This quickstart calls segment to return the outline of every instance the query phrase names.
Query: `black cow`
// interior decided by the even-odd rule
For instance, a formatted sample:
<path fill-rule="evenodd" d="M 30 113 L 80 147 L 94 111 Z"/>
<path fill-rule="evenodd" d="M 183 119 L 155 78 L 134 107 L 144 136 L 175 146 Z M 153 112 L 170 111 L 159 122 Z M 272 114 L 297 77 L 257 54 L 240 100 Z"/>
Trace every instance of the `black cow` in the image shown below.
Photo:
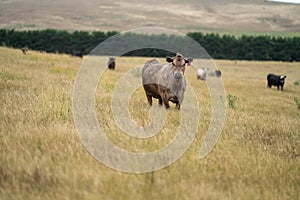
<path fill-rule="evenodd" d="M 283 88 L 285 81 L 286 76 L 284 75 L 279 75 L 269 74 L 267 75 L 268 87 L 270 88 L 273 86 L 271 85 L 276 86 L 277 86 L 278 91 L 280 86 L 281 86 L 281 90 L 283 90 Z"/>
<path fill-rule="evenodd" d="M 115 58 L 114 57 L 110 57 L 108 63 L 108 67 L 110 70 L 114 70 L 115 68 L 116 63 L 115 62 Z"/>
<path fill-rule="evenodd" d="M 75 51 L 72 53 L 72 56 L 74 56 L 82 58 L 83 56 L 83 52 L 79 50 Z"/>
<path fill-rule="evenodd" d="M 22 46 L 21 51 L 24 53 L 22 54 L 26 54 L 28 50 L 29 50 L 27 46 L 23 47 Z"/>
<path fill-rule="evenodd" d="M 215 73 L 217 77 L 221 77 L 222 74 L 220 70 L 215 70 Z"/>

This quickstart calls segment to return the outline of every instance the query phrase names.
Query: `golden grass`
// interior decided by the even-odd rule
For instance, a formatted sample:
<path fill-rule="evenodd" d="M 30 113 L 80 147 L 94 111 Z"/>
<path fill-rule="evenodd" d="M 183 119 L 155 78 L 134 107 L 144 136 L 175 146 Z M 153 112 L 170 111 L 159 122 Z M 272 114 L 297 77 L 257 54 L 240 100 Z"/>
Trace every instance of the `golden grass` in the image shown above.
<path fill-rule="evenodd" d="M 222 76 L 227 94 L 231 94 L 237 97 L 235 110 L 228 108 L 226 121 L 219 142 L 206 159 L 198 160 L 198 153 L 210 121 L 210 99 L 205 83 L 197 80 L 192 69 L 187 70 L 187 78 L 198 94 L 201 116 L 197 137 L 187 152 L 178 160 L 168 167 L 152 173 L 140 174 L 123 173 L 109 168 L 95 160 L 84 148 L 75 129 L 72 116 L 72 92 L 76 74 L 81 64 L 81 59 L 63 55 L 47 54 L 30 51 L 26 56 L 19 50 L 0 48 L 0 179 L 0 199 L 167 199 L 298 199 L 300 192 L 300 162 L 299 158 L 300 148 L 300 113 L 294 101 L 294 97 L 300 98 L 300 87 L 292 83 L 300 79 L 300 63 L 229 61 L 215 61 L 222 72 Z M 142 64 L 147 58 L 125 58 L 117 59 L 117 67 L 115 71 L 106 71 L 98 87 L 96 97 L 96 106 L 97 116 L 109 139 L 118 145 L 129 150 L 139 152 L 152 151 L 166 145 L 174 135 L 179 123 L 180 113 L 171 108 L 167 113 L 168 120 L 164 130 L 155 137 L 144 140 L 132 138 L 120 131 L 113 120 L 110 105 L 112 91 L 119 78 L 131 68 Z M 147 101 L 142 88 L 138 88 L 134 93 L 130 102 L 129 110 L 138 124 L 143 125 L 149 122 Z M 287 74 L 287 81 L 283 91 L 267 88 L 265 78 L 268 72 Z"/>

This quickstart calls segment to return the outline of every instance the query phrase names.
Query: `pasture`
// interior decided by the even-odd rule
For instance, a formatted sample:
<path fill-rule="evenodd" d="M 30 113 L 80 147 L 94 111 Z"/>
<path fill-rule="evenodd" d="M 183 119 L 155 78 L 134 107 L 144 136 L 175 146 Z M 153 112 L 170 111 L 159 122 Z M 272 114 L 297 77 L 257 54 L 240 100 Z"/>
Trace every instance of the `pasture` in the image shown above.
<path fill-rule="evenodd" d="M 294 83 L 300 80 L 300 63 L 232 61 L 216 60 L 216 64 L 221 71 L 226 93 L 236 97 L 234 101 L 235 107 L 227 106 L 227 116 L 221 136 L 213 151 L 204 159 L 199 159 L 198 154 L 210 121 L 210 97 L 205 82 L 196 79 L 196 70 L 187 67 L 186 77 L 196 92 L 199 103 L 201 117 L 196 138 L 188 150 L 183 156 L 171 165 L 154 173 L 136 174 L 124 173 L 109 168 L 95 160 L 83 146 L 74 125 L 72 111 L 72 92 L 77 73 L 83 59 L 65 55 L 49 54 L 30 51 L 25 55 L 19 50 L 0 47 L 0 199 L 296 199 L 300 196 L 300 113 L 294 100 L 300 97 L 300 86 Z M 123 57 L 116 59 L 116 71 L 106 70 L 98 86 L 96 93 L 96 111 L 100 124 L 106 132 L 109 139 L 117 145 L 131 151 L 142 152 L 153 151 L 166 145 L 174 136 L 179 124 L 180 112 L 176 111 L 173 103 L 167 112 L 168 120 L 162 132 L 155 136 L 146 140 L 132 138 L 119 130 L 112 117 L 111 106 L 111 96 L 115 84 L 121 76 L 132 68 L 143 64 L 148 58 Z M 133 94 L 129 104 L 129 110 L 136 123 L 143 125 L 148 124 L 148 104 L 143 89 L 139 88 Z M 267 89 L 266 76 L 269 72 L 287 75 L 284 91 L 278 91 L 275 87 Z"/>

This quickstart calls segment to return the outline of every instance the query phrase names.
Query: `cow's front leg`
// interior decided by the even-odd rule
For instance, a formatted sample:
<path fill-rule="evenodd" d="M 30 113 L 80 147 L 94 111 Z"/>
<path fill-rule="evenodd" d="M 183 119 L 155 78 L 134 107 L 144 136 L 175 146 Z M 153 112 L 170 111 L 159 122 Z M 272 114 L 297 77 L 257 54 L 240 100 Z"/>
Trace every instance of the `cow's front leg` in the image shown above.
<path fill-rule="evenodd" d="M 163 96 L 162 101 L 167 109 L 170 107 L 169 104 L 168 96 L 167 93 L 164 93 Z"/>
<path fill-rule="evenodd" d="M 163 98 L 159 97 L 159 105 L 163 106 L 162 105 L 162 99 Z"/>
<path fill-rule="evenodd" d="M 147 99 L 150 106 L 152 106 L 152 96 L 151 95 L 147 95 Z"/>

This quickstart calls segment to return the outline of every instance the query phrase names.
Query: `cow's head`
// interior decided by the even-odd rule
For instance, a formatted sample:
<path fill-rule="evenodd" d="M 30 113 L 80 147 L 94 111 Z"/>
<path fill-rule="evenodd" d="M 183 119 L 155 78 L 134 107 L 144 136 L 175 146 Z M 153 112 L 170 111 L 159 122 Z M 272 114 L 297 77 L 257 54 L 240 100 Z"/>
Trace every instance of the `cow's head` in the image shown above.
<path fill-rule="evenodd" d="M 281 75 L 283 76 L 280 76 L 280 82 L 282 83 L 286 82 L 285 81 L 286 76 L 285 75 Z"/>
<path fill-rule="evenodd" d="M 166 61 L 172 63 L 172 67 L 174 75 L 175 78 L 179 79 L 183 77 L 184 75 L 185 70 L 185 66 L 186 64 L 190 65 L 192 61 L 192 59 L 185 59 L 181 54 L 177 53 L 174 58 L 168 57 L 167 56 Z"/>

